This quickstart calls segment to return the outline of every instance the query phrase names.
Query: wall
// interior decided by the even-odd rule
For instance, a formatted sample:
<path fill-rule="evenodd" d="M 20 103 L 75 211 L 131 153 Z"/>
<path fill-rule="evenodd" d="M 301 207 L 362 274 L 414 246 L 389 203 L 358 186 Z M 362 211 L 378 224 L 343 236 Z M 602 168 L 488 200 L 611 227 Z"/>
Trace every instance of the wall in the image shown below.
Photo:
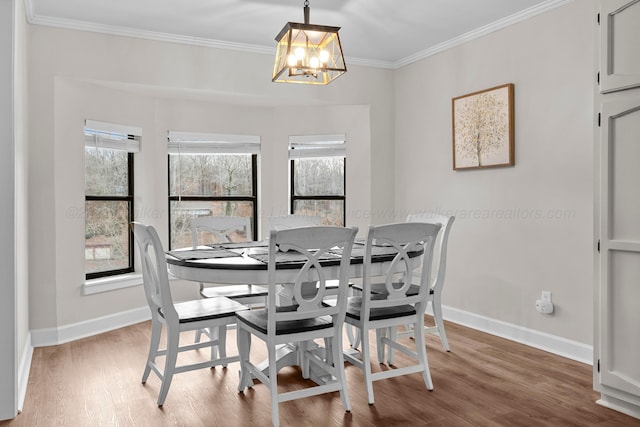
<path fill-rule="evenodd" d="M 3 155 L 0 159 L 0 169 L 2 176 L 2 199 L 5 205 L 0 214 L 1 269 L 5 277 L 0 285 L 2 297 L 0 301 L 0 380 L 0 420 L 13 418 L 22 406 L 26 387 L 31 354 L 29 326 L 27 248 L 27 194 L 26 189 L 28 177 L 27 163 L 26 108 L 26 52 L 27 36 L 24 6 L 22 1 L 0 0 L 1 37 L 0 48 L 0 126 L 3 131 Z"/>
<path fill-rule="evenodd" d="M 461 311 L 564 338 L 588 345 L 592 345 L 593 303 L 592 252 L 594 248 L 592 227 L 593 197 L 592 193 L 593 61 L 594 2 L 580 0 L 569 4 L 402 68 L 395 73 L 396 100 L 395 199 L 396 215 L 401 217 L 412 211 L 436 211 L 457 215 L 450 237 L 447 285 L 443 294 L 443 304 L 452 309 L 449 313 Z M 452 171 L 451 98 L 506 83 L 515 83 L 515 167 L 467 171 Z M 542 290 L 552 291 L 555 313 L 541 316 L 533 307 Z"/>
<path fill-rule="evenodd" d="M 270 78 L 273 57 L 269 56 L 43 27 L 33 25 L 30 29 L 29 80 L 31 149 L 30 216 L 30 259 L 40 260 L 30 265 L 31 327 L 38 330 L 52 330 L 144 306 L 142 289 L 137 287 L 84 296 L 83 229 L 84 182 L 82 129 L 85 118 L 141 126 L 143 130 L 141 154 L 136 155 L 136 211 L 143 213 L 138 219 L 156 225 L 166 244 L 167 220 L 166 130 L 251 134 L 262 136 L 260 214 L 287 211 L 287 139 L 289 134 L 346 132 L 349 156 L 354 159 L 349 165 L 347 180 L 348 208 L 351 212 L 347 218 L 348 225 L 365 225 L 378 219 L 371 213 L 391 208 L 393 173 L 386 165 L 393 154 L 393 80 L 391 71 L 356 67 L 327 87 L 272 84 Z M 196 297 L 195 287 L 184 284 L 174 288 L 178 298 Z"/>
<path fill-rule="evenodd" d="M 5 343 L 0 350 L 0 419 L 8 419 L 14 417 L 17 412 L 17 307 L 16 300 L 17 286 L 15 266 L 15 237 L 14 233 L 15 215 L 15 189 L 14 158 L 15 146 L 13 86 L 14 82 L 14 34 L 15 30 L 14 19 L 14 5 L 12 0 L 0 0 L 0 30 L 3 34 L 0 38 L 0 71 L 0 128 L 5 129 L 2 145 L 4 154 L 0 159 L 0 177 L 5 184 L 0 191 L 2 199 L 8 204 L 0 213 L 0 237 L 2 258 L 0 263 L 5 279 L 1 282 L 2 298 L 0 302 L 0 324 L 7 325 L 0 330 L 0 342 Z"/>

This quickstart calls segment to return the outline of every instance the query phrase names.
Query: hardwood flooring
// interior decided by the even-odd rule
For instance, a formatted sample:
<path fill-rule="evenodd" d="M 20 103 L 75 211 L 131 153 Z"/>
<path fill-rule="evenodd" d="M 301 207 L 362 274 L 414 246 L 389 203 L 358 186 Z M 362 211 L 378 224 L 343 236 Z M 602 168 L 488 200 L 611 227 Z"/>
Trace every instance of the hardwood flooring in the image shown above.
<path fill-rule="evenodd" d="M 280 404 L 281 425 L 288 426 L 571 426 L 640 426 L 640 421 L 596 404 L 598 394 L 592 390 L 592 367 L 568 359 L 454 324 L 446 323 L 451 352 L 444 352 L 437 337 L 427 336 L 428 354 L 435 390 L 428 392 L 419 374 L 374 382 L 375 405 L 368 406 L 361 371 L 347 363 L 346 368 L 352 412 L 345 413 L 337 393 L 333 393 Z M 245 394 L 237 393 L 238 363 L 231 364 L 227 369 L 207 369 L 175 375 L 163 409 L 155 405 L 160 382 L 153 373 L 144 387 L 140 382 L 149 342 L 150 322 L 135 325 L 63 345 L 35 348 L 23 412 L 11 421 L 0 422 L 1 427 L 40 426 L 271 426 L 269 393 L 265 386 L 258 384 Z M 306 386 L 295 366 L 281 370 L 279 377 L 282 389 L 292 389 Z M 259 360 L 266 355 L 258 340 L 254 340 L 253 357 Z M 235 351 L 235 331 L 230 331 L 228 341 L 231 353 Z M 403 355 L 396 354 L 396 366 L 403 366 Z M 373 370 L 389 368 L 374 362 Z M 190 357 L 207 357 L 206 351 Z"/>

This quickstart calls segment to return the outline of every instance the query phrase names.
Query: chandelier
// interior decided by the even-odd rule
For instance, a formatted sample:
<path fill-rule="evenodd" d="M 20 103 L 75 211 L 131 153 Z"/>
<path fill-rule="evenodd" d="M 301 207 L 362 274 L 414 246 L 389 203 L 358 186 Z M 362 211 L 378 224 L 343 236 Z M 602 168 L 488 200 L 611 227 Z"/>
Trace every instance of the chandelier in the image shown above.
<path fill-rule="evenodd" d="M 309 0 L 304 1 L 304 23 L 298 23 L 288 22 L 276 37 L 277 45 L 277 50 L 272 80 L 274 82 L 296 83 L 325 85 L 346 72 L 346 66 L 338 33 L 340 27 L 317 25 L 309 25 Z"/>

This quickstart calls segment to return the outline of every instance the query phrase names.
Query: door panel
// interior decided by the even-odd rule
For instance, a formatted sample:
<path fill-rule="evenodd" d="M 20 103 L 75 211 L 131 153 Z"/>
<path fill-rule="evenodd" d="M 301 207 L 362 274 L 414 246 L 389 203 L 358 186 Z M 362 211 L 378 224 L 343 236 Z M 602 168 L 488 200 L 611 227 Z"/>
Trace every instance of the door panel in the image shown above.
<path fill-rule="evenodd" d="M 638 55 L 638 45 L 640 41 L 640 0 L 602 0 L 600 14 L 601 38 L 600 42 L 601 50 L 600 88 L 603 93 L 610 92 L 633 87 L 640 86 L 640 55 Z"/>
<path fill-rule="evenodd" d="M 637 93 L 624 100 L 604 103 L 602 109 L 600 144 L 600 227 L 601 251 L 600 258 L 598 334 L 601 348 L 599 381 L 602 386 L 640 397 L 640 333 L 640 230 L 640 192 L 637 187 L 640 181 L 640 97 Z"/>

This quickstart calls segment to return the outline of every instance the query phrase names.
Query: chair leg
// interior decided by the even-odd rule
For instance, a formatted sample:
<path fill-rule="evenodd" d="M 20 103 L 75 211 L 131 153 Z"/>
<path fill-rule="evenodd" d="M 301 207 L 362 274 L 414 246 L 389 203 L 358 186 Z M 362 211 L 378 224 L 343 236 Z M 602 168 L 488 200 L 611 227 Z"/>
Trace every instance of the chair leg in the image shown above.
<path fill-rule="evenodd" d="M 418 362 L 424 366 L 423 377 L 427 390 L 433 390 L 433 385 L 431 376 L 427 357 L 426 350 L 425 338 L 424 333 L 416 333 L 415 336 L 416 351 L 418 358 Z M 415 331 L 419 331 L 424 330 L 424 316 L 420 316 L 422 320 L 416 318 L 416 323 L 414 329 Z"/>
<path fill-rule="evenodd" d="M 226 347 L 227 325 L 222 325 L 218 327 L 217 346 L 220 358 L 222 359 L 226 358 Z M 214 360 L 214 350 L 213 352 L 214 347 L 212 347 L 212 360 Z M 221 366 L 224 368 L 228 367 L 226 363 Z"/>
<path fill-rule="evenodd" d="M 272 423 L 274 427 L 279 426 L 279 410 L 277 378 L 277 372 L 278 372 L 276 360 L 276 350 L 274 346 L 271 346 L 271 348 L 268 348 L 269 356 L 269 365 L 268 369 L 269 373 L 269 385 L 270 392 L 272 411 Z"/>
<path fill-rule="evenodd" d="M 202 331 L 201 329 L 197 329 L 195 334 L 194 343 L 199 343 L 201 339 Z"/>
<path fill-rule="evenodd" d="M 335 375 L 341 385 L 340 394 L 342 404 L 346 412 L 351 412 L 351 408 L 347 385 L 344 363 L 343 349 L 342 336 L 340 331 L 336 331 L 333 338 L 329 339 L 330 343 L 330 352 L 335 372 Z M 328 353 L 327 360 L 330 357 Z"/>
<path fill-rule="evenodd" d="M 157 402 L 158 406 L 162 406 L 165 400 L 175 372 L 175 369 L 178 352 L 179 342 L 179 331 L 172 331 L 167 328 L 167 351 L 162 382 Z"/>
<path fill-rule="evenodd" d="M 346 324 L 345 325 L 347 336 L 349 340 L 350 346 L 355 349 L 359 348 L 360 342 L 360 330 L 352 325 Z"/>
<path fill-rule="evenodd" d="M 237 341 L 240 363 L 240 377 L 238 385 L 238 392 L 243 392 L 245 387 L 251 387 L 253 384 L 248 366 L 250 356 L 251 340 L 251 334 L 247 331 L 240 327 L 237 328 Z"/>
<path fill-rule="evenodd" d="M 392 365 L 394 360 L 394 350 L 392 346 L 388 346 L 387 363 L 388 365 Z M 390 326 L 388 336 L 389 334 L 389 338 L 392 342 L 397 340 L 397 327 L 391 327 Z"/>
<path fill-rule="evenodd" d="M 377 357 L 380 364 L 384 364 L 384 345 L 382 339 L 383 338 L 387 336 L 387 328 L 378 328 L 380 329 L 376 329 L 376 343 Z"/>
<path fill-rule="evenodd" d="M 152 318 L 152 327 L 149 352 L 146 365 L 143 374 L 141 383 L 145 384 L 147 380 L 151 370 L 151 365 L 155 360 L 158 349 L 161 336 L 162 327 L 162 323 Z"/>
<path fill-rule="evenodd" d="M 363 365 L 364 378 L 365 382 L 368 401 L 369 405 L 374 405 L 374 398 L 371 375 L 371 365 L 369 336 L 366 330 L 360 329 L 360 334 L 362 342 L 362 348 L 361 352 Z"/>
<path fill-rule="evenodd" d="M 434 319 L 438 332 L 442 344 L 445 351 L 449 352 L 450 350 L 444 326 L 443 318 L 442 313 L 442 309 L 439 294 L 436 298 L 435 294 L 432 302 L 432 306 L 434 315 Z"/>
<path fill-rule="evenodd" d="M 325 351 L 325 363 L 330 366 L 333 365 L 334 361 L 336 360 L 333 354 L 333 348 L 334 346 L 333 339 L 329 337 L 325 338 L 324 337 Z M 338 334 L 338 332 L 335 333 Z"/>
<path fill-rule="evenodd" d="M 301 369 L 302 379 L 310 379 L 310 363 L 306 357 L 305 353 L 308 349 L 309 341 L 302 341 L 297 344 L 298 350 L 298 354 L 299 364 Z"/>

